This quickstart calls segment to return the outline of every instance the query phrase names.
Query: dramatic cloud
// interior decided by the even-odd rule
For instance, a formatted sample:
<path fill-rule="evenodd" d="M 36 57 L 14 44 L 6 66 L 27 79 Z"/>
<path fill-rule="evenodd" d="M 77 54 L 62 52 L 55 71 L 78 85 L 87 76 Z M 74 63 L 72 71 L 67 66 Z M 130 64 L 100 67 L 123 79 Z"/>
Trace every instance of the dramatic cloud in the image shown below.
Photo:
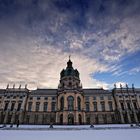
<path fill-rule="evenodd" d="M 103 81 L 94 78 L 94 74 L 98 73 L 109 72 L 116 76 L 120 76 L 131 72 L 127 66 L 127 70 L 123 71 L 125 61 L 123 61 L 123 58 L 140 51 L 140 10 L 140 1 L 136 0 L 119 0 L 115 1 L 95 0 L 96 1 L 88 0 L 87 1 L 81 0 L 12 0 L 2 0 L 0 3 L 0 32 L 1 30 L 0 39 L 0 79 L 1 87 L 7 83 L 14 83 L 23 84 L 27 83 L 31 85 L 31 87 L 42 87 L 57 88 L 59 81 L 59 75 L 61 70 L 66 67 L 66 63 L 68 59 L 69 54 L 71 54 L 74 67 L 79 70 L 82 83 L 83 83 L 83 87 L 100 87 L 107 88 L 113 85 L 109 80 Z M 118 81 L 122 81 L 119 78 Z"/>
<path fill-rule="evenodd" d="M 134 67 L 136 68 L 132 68 L 129 72 L 130 75 L 137 75 L 135 74 L 140 73 L 140 67 Z"/>

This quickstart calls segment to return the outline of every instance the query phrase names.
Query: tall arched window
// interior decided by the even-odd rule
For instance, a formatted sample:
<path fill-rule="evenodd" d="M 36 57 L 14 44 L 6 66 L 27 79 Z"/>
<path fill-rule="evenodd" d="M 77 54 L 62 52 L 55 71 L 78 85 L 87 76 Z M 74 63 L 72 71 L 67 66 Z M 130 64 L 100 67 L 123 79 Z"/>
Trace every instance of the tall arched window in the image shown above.
<path fill-rule="evenodd" d="M 70 96 L 67 98 L 68 102 L 68 110 L 70 111 L 74 110 L 74 100 L 73 96 Z"/>
<path fill-rule="evenodd" d="M 81 109 L 81 100 L 79 96 L 77 99 L 78 107 L 79 112 Z"/>
<path fill-rule="evenodd" d="M 64 108 L 64 97 L 61 97 L 60 102 L 60 110 L 63 110 Z"/>

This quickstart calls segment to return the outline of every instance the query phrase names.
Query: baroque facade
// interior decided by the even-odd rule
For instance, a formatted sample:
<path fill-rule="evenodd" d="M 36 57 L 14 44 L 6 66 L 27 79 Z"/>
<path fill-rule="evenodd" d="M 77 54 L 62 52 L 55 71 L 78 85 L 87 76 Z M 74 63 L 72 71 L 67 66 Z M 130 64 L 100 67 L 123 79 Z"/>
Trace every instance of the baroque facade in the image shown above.
<path fill-rule="evenodd" d="M 140 89 L 135 89 L 133 84 L 131 89 L 127 86 L 127 84 L 125 88 L 121 86 L 118 89 L 115 85 L 113 90 L 95 89 L 83 89 L 80 79 L 78 70 L 73 68 L 71 60 L 69 59 L 66 69 L 63 69 L 60 74 L 60 81 L 57 89 L 44 89 L 28 90 L 26 85 L 24 89 L 19 86 L 19 88 L 15 88 L 15 84 L 11 89 L 8 84 L 7 89 L 0 89 L 0 124 L 16 124 L 18 120 L 20 124 L 51 124 L 49 123 L 58 124 L 103 124 L 126 123 L 140 123 Z"/>

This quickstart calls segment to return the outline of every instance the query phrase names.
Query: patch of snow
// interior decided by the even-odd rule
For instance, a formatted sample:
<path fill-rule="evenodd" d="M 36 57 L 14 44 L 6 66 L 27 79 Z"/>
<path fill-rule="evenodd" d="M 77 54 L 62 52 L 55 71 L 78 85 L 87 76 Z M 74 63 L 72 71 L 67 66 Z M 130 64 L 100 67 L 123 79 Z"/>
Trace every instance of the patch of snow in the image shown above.
<path fill-rule="evenodd" d="M 115 128 L 120 127 L 130 127 L 130 124 L 106 124 L 104 125 L 94 125 L 95 128 L 102 128 L 115 127 L 113 128 L 117 127 Z M 82 128 L 80 129 L 85 128 L 90 128 L 90 125 L 53 125 L 54 128 Z M 48 128 L 51 126 L 49 125 L 19 125 L 19 128 Z M 10 127 L 10 125 L 6 125 L 6 127 Z M 14 128 L 16 128 L 16 125 L 13 125 Z"/>
<path fill-rule="evenodd" d="M 140 136 L 140 129 L 126 129 L 121 130 L 88 130 L 70 131 L 43 131 L 35 130 L 37 131 L 17 130 L 0 130 L 0 140 L 88 140 L 109 140 L 138 140 Z"/>

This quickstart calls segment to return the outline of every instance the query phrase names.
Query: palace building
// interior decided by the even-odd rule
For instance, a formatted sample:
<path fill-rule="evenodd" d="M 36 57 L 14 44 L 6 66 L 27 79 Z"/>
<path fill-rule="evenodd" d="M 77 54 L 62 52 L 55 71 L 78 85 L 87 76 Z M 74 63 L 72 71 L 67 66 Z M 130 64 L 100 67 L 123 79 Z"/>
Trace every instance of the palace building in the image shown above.
<path fill-rule="evenodd" d="M 80 79 L 80 74 L 77 69 L 74 69 L 71 60 L 69 59 L 66 69 L 63 69 L 60 74 L 60 81 L 57 89 L 41 89 L 31 90 L 27 89 L 27 85 L 23 89 L 20 85 L 19 88 L 15 88 L 15 84 L 11 89 L 8 84 L 7 89 L 0 89 L 0 124 L 16 124 L 18 120 L 20 124 L 51 124 L 49 123 L 58 124 L 63 124 L 67 125 L 68 124 L 73 125 L 73 124 L 77 125 L 82 124 L 101 124 L 136 123 L 140 123 L 140 89 L 134 88 L 134 84 L 130 89 L 126 84 L 125 88 L 120 85 L 120 89 L 115 86 L 114 85 L 114 89 L 110 90 L 98 89 L 86 89 L 82 88 L 82 85 Z"/>

